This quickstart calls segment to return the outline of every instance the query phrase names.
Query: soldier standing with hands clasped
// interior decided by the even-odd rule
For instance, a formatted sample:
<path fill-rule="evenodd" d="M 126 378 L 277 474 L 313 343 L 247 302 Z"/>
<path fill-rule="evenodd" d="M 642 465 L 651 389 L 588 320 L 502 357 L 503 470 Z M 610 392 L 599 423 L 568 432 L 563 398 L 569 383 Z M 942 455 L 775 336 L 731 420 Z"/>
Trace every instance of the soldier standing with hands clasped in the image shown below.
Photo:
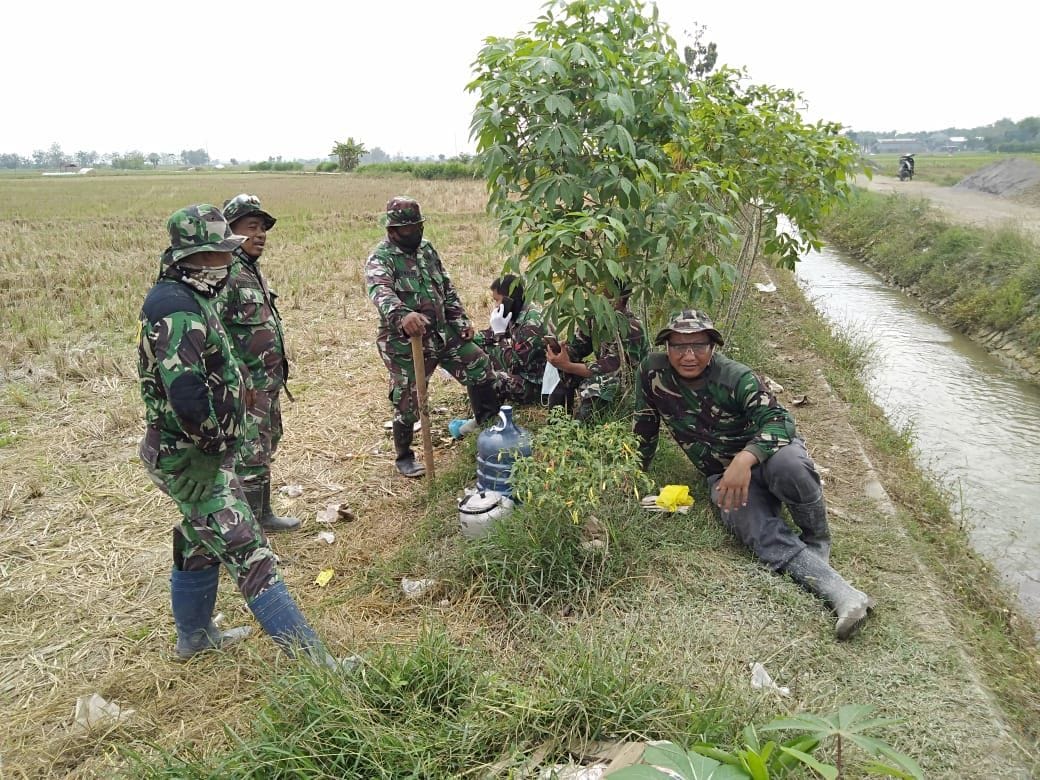
<path fill-rule="evenodd" d="M 260 268 L 259 261 L 266 245 L 267 232 L 275 225 L 277 219 L 261 208 L 259 197 L 243 193 L 229 200 L 224 206 L 223 214 L 233 232 L 247 239 L 233 251 L 233 259 L 227 283 L 221 295 L 222 317 L 237 357 L 247 368 L 249 386 L 246 429 L 237 473 L 242 482 L 243 491 L 260 526 L 268 533 L 297 529 L 301 524 L 297 518 L 276 516 L 271 507 L 271 462 L 283 433 L 280 396 L 288 378 L 288 363 L 281 319 L 275 303 L 277 296 L 271 289 Z"/>
<path fill-rule="evenodd" d="M 232 254 L 246 238 L 232 233 L 219 209 L 206 203 L 179 209 L 166 221 L 171 243 L 163 255 L 160 275 L 144 301 L 139 320 L 138 373 L 146 414 L 146 431 L 140 446 L 140 456 L 152 481 L 175 502 L 183 518 L 173 530 L 173 567 L 171 575 L 171 604 L 177 631 L 176 655 L 184 660 L 206 650 L 219 649 L 248 635 L 248 627 L 222 632 L 212 621 L 222 564 L 227 569 L 263 629 L 291 656 L 301 650 L 316 663 L 335 664 L 295 603 L 279 573 L 276 558 L 245 499 L 235 471 L 245 414 L 245 371 L 235 354 L 214 302 L 227 280 Z"/>

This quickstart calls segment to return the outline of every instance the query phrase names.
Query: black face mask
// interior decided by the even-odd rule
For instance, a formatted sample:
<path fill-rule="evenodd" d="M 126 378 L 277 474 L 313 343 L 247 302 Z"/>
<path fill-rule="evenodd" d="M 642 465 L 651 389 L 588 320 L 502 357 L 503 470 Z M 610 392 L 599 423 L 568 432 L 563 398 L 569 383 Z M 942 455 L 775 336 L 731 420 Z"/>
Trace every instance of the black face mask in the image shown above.
<path fill-rule="evenodd" d="M 413 234 L 406 236 L 402 235 L 400 231 L 394 230 L 389 237 L 392 242 L 406 252 L 412 253 L 416 251 L 420 245 L 423 237 L 423 229 L 421 225 L 418 230 Z"/>

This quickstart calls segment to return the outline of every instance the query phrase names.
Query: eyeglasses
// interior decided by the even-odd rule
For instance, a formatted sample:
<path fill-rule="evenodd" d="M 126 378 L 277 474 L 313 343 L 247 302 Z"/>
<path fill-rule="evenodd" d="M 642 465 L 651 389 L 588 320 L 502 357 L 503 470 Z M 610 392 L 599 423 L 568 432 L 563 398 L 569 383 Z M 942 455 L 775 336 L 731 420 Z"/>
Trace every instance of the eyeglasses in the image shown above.
<path fill-rule="evenodd" d="M 672 352 L 680 355 L 689 353 L 693 353 L 699 355 L 705 355 L 713 346 L 713 342 L 707 342 L 685 343 L 678 344 L 672 343 L 668 343 L 668 349 Z"/>

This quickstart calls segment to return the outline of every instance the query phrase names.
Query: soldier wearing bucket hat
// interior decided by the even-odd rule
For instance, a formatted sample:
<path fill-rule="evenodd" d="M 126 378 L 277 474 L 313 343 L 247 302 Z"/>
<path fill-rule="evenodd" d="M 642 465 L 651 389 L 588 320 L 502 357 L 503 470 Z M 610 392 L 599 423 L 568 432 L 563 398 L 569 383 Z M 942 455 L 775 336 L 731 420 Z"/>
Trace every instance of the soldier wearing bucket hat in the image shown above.
<path fill-rule="evenodd" d="M 423 239 L 423 217 L 418 202 L 409 196 L 395 196 L 388 201 L 383 221 L 388 235 L 373 250 L 365 265 L 367 292 L 380 314 L 377 347 L 390 376 L 389 398 L 394 410 L 392 426 L 397 470 L 406 477 L 422 477 L 425 473 L 424 465 L 416 461 L 412 447 L 414 424 L 418 419 L 418 406 L 410 338 L 421 335 L 427 381 L 439 364 L 467 388 L 475 427 L 497 415 L 499 408 L 498 382 L 488 355 L 473 341 L 474 329 L 437 251 L 429 241 Z"/>
<path fill-rule="evenodd" d="M 640 365 L 637 381 L 634 426 L 645 469 L 655 455 L 662 420 L 695 467 L 704 475 L 723 524 L 771 570 L 784 572 L 832 605 L 837 615 L 836 638 L 846 640 L 861 627 L 874 601 L 848 583 L 829 563 L 831 540 L 820 477 L 796 429 L 794 419 L 749 367 L 716 352 L 725 341 L 706 313 L 689 309 L 675 313 L 666 326 L 657 333 L 654 344 L 665 346 L 665 351 L 651 353 Z M 779 515 L 785 505 L 801 534 L 796 534 Z"/>
<path fill-rule="evenodd" d="M 266 246 L 268 232 L 276 223 L 276 218 L 262 208 L 260 199 L 255 195 L 242 193 L 227 201 L 222 211 L 231 229 L 247 238 L 234 252 L 227 284 L 222 294 L 223 319 L 237 357 L 247 368 L 249 386 L 247 423 L 237 472 L 254 515 L 266 533 L 298 529 L 301 523 L 296 517 L 280 517 L 274 513 L 271 501 L 271 464 L 283 433 L 280 394 L 286 387 L 289 367 L 281 318 L 276 303 L 277 296 L 261 270 L 260 260 Z"/>
<path fill-rule="evenodd" d="M 146 430 L 138 451 L 151 480 L 176 503 L 182 518 L 173 531 L 173 566 L 171 574 L 171 604 L 177 632 L 176 655 L 185 660 L 203 651 L 223 648 L 247 636 L 249 628 L 221 631 L 212 620 L 222 566 L 227 569 L 263 628 L 291 655 L 301 650 L 320 663 L 330 658 L 288 592 L 277 568 L 277 560 L 245 499 L 235 472 L 245 414 L 245 374 L 218 314 L 216 298 L 226 281 L 232 253 L 246 238 L 233 233 L 218 207 L 201 203 L 178 210 L 166 221 L 171 245 L 164 251 L 160 276 L 147 295 L 139 317 L 138 372 L 142 398 L 145 404 Z"/>

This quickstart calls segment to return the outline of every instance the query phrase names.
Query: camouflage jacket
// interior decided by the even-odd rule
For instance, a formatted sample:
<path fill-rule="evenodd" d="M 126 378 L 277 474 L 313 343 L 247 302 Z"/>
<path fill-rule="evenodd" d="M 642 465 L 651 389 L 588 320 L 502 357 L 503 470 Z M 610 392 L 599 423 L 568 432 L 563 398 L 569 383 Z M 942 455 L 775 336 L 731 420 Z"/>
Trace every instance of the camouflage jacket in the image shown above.
<path fill-rule="evenodd" d="M 509 374 L 509 379 L 504 381 L 502 391 L 512 397 L 521 397 L 528 401 L 537 400 L 541 392 L 542 379 L 546 363 L 546 348 L 544 342 L 546 331 L 541 312 L 530 306 L 525 306 L 516 322 L 511 321 L 504 334 L 496 334 L 489 328 L 477 333 L 474 341 L 487 352 L 495 370 Z"/>
<path fill-rule="evenodd" d="M 158 433 L 159 449 L 172 450 L 189 442 L 203 452 L 214 454 L 237 448 L 244 414 L 244 368 L 235 357 L 229 338 L 220 320 L 213 300 L 197 292 L 184 283 L 160 278 L 147 295 L 139 317 L 138 373 L 148 429 Z"/>
<path fill-rule="evenodd" d="M 634 430 L 639 441 L 644 467 L 648 466 L 657 449 L 660 421 L 663 417 L 674 438 L 694 465 L 705 475 L 721 474 L 737 453 L 746 449 L 762 463 L 797 436 L 793 418 L 749 367 L 719 354 L 715 355 L 702 376 L 690 382 L 682 380 L 672 368 L 665 353 L 655 352 L 648 356 L 640 366 L 636 384 Z"/>
<path fill-rule="evenodd" d="M 237 357 L 247 367 L 252 389 L 275 391 L 283 387 L 287 378 L 288 367 L 281 319 L 275 304 L 277 296 L 269 287 L 256 261 L 239 248 L 235 251 L 227 282 L 216 302 L 221 312 L 221 318 L 230 337 Z"/>
<path fill-rule="evenodd" d="M 424 239 L 415 254 L 407 253 L 385 238 L 376 246 L 366 262 L 365 277 L 368 294 L 382 317 L 378 335 L 390 342 L 408 340 L 401 327 L 405 316 L 411 312 L 419 312 L 430 320 L 430 330 L 443 336 L 449 325 L 459 332 L 471 326 L 460 299 L 432 244 Z"/>
<path fill-rule="evenodd" d="M 628 323 L 627 332 L 622 335 L 622 351 L 618 350 L 618 340 L 602 342 L 595 361 L 587 365 L 593 380 L 613 374 L 619 370 L 624 362 L 633 370 L 649 352 L 649 341 L 641 321 L 630 311 L 622 312 Z M 572 362 L 580 362 L 594 353 L 593 338 L 583 330 L 578 330 L 566 344 Z"/>

